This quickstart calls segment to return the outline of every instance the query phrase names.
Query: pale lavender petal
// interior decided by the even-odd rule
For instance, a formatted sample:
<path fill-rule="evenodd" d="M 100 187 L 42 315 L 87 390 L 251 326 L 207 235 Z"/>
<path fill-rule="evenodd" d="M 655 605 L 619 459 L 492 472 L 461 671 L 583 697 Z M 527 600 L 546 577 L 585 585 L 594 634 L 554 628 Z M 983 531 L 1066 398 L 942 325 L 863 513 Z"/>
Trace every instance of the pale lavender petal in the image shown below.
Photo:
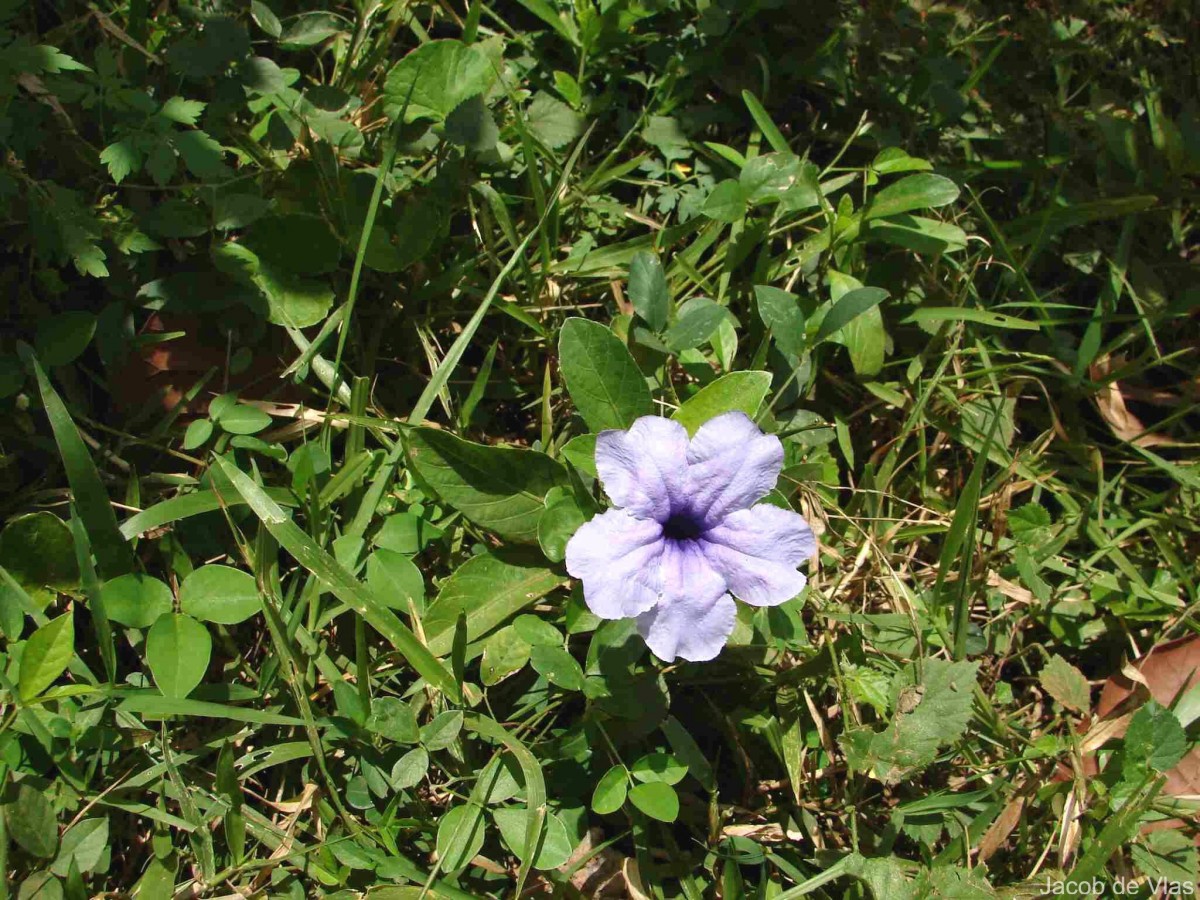
<path fill-rule="evenodd" d="M 657 606 L 637 617 L 638 629 L 654 653 L 668 663 L 678 657 L 692 661 L 710 660 L 719 654 L 733 628 L 736 606 L 725 589 L 724 581 L 710 566 L 694 542 L 669 542 L 663 560 L 663 599 Z"/>
<path fill-rule="evenodd" d="M 708 562 L 723 578 L 729 589 L 739 599 L 756 606 L 771 606 L 783 603 L 800 593 L 806 583 L 806 577 L 795 568 L 816 553 L 816 541 L 809 526 L 799 514 L 767 504 L 761 504 L 752 508 L 733 512 L 717 525 L 706 532 L 699 543 Z"/>
<path fill-rule="evenodd" d="M 729 412 L 713 418 L 700 427 L 691 441 L 687 453 L 690 503 L 707 525 L 715 525 L 731 512 L 749 508 L 774 488 L 782 468 L 783 450 L 781 442 L 773 435 L 764 435 L 749 417 L 741 412 Z"/>
<path fill-rule="evenodd" d="M 595 456 L 597 471 L 604 488 L 615 505 L 626 509 L 640 517 L 665 522 L 671 513 L 672 502 L 682 503 L 686 494 L 686 482 L 688 439 L 686 430 L 679 423 L 659 417 L 645 416 L 635 421 L 628 431 L 612 430 L 602 431 L 597 438 Z"/>
<path fill-rule="evenodd" d="M 635 616 L 653 607 L 658 601 L 662 588 L 662 558 L 667 542 L 663 540 L 661 526 L 653 520 L 639 518 L 624 509 L 611 509 L 582 525 L 567 543 L 565 562 L 568 573 L 583 581 L 585 601 L 593 613 L 602 618 L 615 619 Z"/>

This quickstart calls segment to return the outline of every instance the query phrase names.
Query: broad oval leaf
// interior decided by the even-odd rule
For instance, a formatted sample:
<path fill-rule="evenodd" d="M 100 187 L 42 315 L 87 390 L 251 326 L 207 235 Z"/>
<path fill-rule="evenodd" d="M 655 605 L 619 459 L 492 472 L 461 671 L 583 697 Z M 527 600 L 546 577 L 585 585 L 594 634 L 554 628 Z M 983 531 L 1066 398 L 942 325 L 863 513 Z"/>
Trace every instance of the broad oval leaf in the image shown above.
<path fill-rule="evenodd" d="M 148 631 L 146 643 L 146 660 L 155 682 L 166 698 L 185 699 L 204 677 L 211 655 L 211 637 L 206 627 L 188 615 L 169 613 L 160 617 Z"/>
<path fill-rule="evenodd" d="M 566 827 L 558 815 L 547 811 L 532 864 L 533 868 L 541 870 L 556 869 L 566 863 L 574 847 Z M 509 807 L 495 810 L 492 815 L 505 842 L 519 859 L 525 860 L 528 856 L 526 841 L 528 810 L 524 807 Z"/>
<path fill-rule="evenodd" d="M 529 660 L 531 645 L 517 633 L 512 625 L 500 629 L 486 639 L 480 664 L 480 676 L 484 686 L 493 686 L 523 668 Z"/>
<path fill-rule="evenodd" d="M 70 610 L 41 626 L 28 640 L 21 657 L 18 690 L 21 701 L 28 701 L 40 695 L 65 671 L 74 653 L 75 630 L 73 613 Z"/>
<path fill-rule="evenodd" d="M 180 607 L 183 612 L 199 620 L 228 625 L 238 624 L 248 619 L 261 610 L 261 602 L 256 581 L 249 573 L 223 565 L 206 565 L 195 570 L 184 579 L 179 591 Z"/>
<path fill-rule="evenodd" d="M 703 388 L 681 405 L 671 418 L 684 425 L 689 434 L 693 434 L 705 422 L 717 415 L 735 410 L 739 410 L 752 417 L 757 414 L 770 388 L 772 377 L 771 373 L 763 371 L 739 371 L 724 375 Z"/>
<path fill-rule="evenodd" d="M 622 807 L 627 797 L 629 782 L 629 773 L 625 766 L 618 764 L 609 769 L 598 781 L 594 790 L 591 802 L 591 809 L 598 814 L 605 815 L 615 812 Z"/>
<path fill-rule="evenodd" d="M 35 857 L 50 858 L 54 856 L 59 844 L 58 828 L 55 813 L 46 792 L 23 779 L 17 789 L 15 798 L 5 805 L 4 814 L 9 836 L 23 849 Z"/>
<path fill-rule="evenodd" d="M 530 555 L 509 552 L 474 556 L 461 565 L 443 584 L 437 598 L 428 608 L 423 624 L 429 650 L 437 656 L 444 656 L 450 652 L 457 620 L 460 613 L 465 613 L 467 618 L 467 639 L 473 641 L 484 635 L 561 584 L 565 580 L 563 576 L 541 565 Z"/>
<path fill-rule="evenodd" d="M 485 835 L 485 825 L 481 807 L 473 802 L 450 808 L 439 821 L 436 839 L 436 846 L 442 869 L 449 873 L 453 873 L 465 867 L 482 849 Z"/>
<path fill-rule="evenodd" d="M 421 427 L 409 430 L 405 437 L 409 461 L 415 474 L 444 501 L 476 524 L 510 540 L 531 543 L 537 542 L 537 523 L 544 509 L 544 497 L 553 486 L 567 486 L 567 476 L 562 466 L 542 453 L 530 450 L 476 444 L 436 429 Z"/>
<path fill-rule="evenodd" d="M 172 611 L 173 597 L 170 587 L 159 579 L 139 573 L 129 573 L 107 582 L 102 586 L 101 594 L 105 611 L 109 619 L 127 627 L 148 628 L 163 614 Z"/>
<path fill-rule="evenodd" d="M 28 587 L 49 587 L 56 590 L 71 590 L 78 586 L 80 577 L 73 539 L 69 527 L 53 513 L 43 511 L 21 516 L 9 522 L 0 533 L 0 564 L 22 585 Z"/>
<path fill-rule="evenodd" d="M 665 782 L 653 781 L 636 784 L 629 791 L 629 798 L 633 805 L 650 817 L 665 822 L 674 822 L 679 812 L 679 799 L 673 787 Z"/>
<path fill-rule="evenodd" d="M 951 203 L 959 197 L 959 187 L 948 178 L 930 173 L 923 173 L 905 177 L 879 191 L 874 197 L 866 209 L 865 219 L 881 218 L 918 209 L 938 207 Z"/>
<path fill-rule="evenodd" d="M 570 396 L 583 419 L 593 431 L 628 428 L 639 416 L 653 414 L 653 401 L 645 379 L 625 344 L 604 325 L 574 316 L 566 320 L 560 333 L 559 344 L 560 367 Z"/>

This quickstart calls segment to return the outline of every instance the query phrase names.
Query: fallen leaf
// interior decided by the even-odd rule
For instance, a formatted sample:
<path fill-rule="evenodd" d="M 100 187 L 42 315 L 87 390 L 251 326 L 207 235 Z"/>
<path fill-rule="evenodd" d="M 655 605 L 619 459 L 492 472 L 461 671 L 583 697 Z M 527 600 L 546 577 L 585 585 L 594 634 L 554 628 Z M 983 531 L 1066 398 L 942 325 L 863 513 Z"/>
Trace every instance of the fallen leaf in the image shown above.
<path fill-rule="evenodd" d="M 1100 387 L 1093 396 L 1101 415 L 1117 437 L 1141 447 L 1148 447 L 1164 445 L 1174 445 L 1178 443 L 1163 435 L 1148 431 L 1142 422 L 1128 408 L 1119 382 L 1115 379 Z M 1109 373 L 1125 364 L 1122 356 L 1110 357 L 1106 355 L 1098 358 L 1089 366 L 1089 377 L 1096 382 L 1103 382 Z"/>

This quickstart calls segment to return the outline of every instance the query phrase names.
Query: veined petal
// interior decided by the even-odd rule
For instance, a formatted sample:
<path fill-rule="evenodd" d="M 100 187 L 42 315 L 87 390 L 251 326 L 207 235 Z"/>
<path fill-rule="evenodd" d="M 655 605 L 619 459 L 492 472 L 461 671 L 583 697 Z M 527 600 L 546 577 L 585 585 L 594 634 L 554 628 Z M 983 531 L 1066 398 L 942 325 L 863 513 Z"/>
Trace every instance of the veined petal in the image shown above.
<path fill-rule="evenodd" d="M 638 630 L 656 655 L 669 662 L 678 657 L 692 661 L 710 660 L 719 654 L 733 628 L 736 605 L 725 589 L 724 580 L 712 568 L 694 541 L 668 542 L 663 561 L 663 597 L 657 606 L 637 617 Z"/>
<path fill-rule="evenodd" d="M 739 599 L 756 606 L 773 606 L 785 602 L 798 594 L 806 584 L 806 576 L 795 569 L 799 564 L 816 554 L 816 541 L 809 526 L 799 514 L 767 504 L 733 512 L 717 525 L 707 531 L 698 542 L 710 566 L 722 576 L 729 589 Z"/>
<path fill-rule="evenodd" d="M 661 526 L 653 520 L 640 518 L 623 509 L 611 509 L 582 525 L 568 542 L 565 559 L 568 572 L 583 582 L 585 600 L 591 611 L 602 618 L 615 619 L 635 616 L 653 607 L 658 601 L 662 586 L 662 559 L 667 543 L 663 538 Z"/>
<path fill-rule="evenodd" d="M 775 487 L 783 463 L 783 447 L 777 436 L 764 434 L 745 413 L 734 411 L 715 417 L 700 427 L 691 441 L 687 452 L 690 505 L 710 527 L 733 512 L 749 508 Z"/>
<path fill-rule="evenodd" d="M 610 430 L 601 432 L 597 438 L 595 456 L 597 471 L 605 490 L 615 505 L 626 509 L 638 516 L 664 522 L 670 516 L 673 502 L 682 502 L 686 494 L 688 438 L 683 426 L 671 420 L 653 416 L 644 416 L 635 421 L 628 431 Z"/>

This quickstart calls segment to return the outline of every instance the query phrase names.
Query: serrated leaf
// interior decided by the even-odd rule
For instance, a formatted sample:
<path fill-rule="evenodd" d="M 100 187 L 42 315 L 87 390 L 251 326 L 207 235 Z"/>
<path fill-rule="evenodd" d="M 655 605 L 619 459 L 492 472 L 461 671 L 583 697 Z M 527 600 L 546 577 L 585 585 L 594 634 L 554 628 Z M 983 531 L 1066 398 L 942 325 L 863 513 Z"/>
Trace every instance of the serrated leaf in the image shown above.
<path fill-rule="evenodd" d="M 204 102 L 193 100 L 189 100 L 179 96 L 174 96 L 165 101 L 159 111 L 159 115 L 175 123 L 190 126 L 195 126 L 206 106 Z"/>
<path fill-rule="evenodd" d="M 478 44 L 468 45 L 453 39 L 427 41 L 399 61 L 388 73 L 384 91 L 384 109 L 387 116 L 394 119 L 403 113 L 405 123 L 426 119 L 442 121 L 465 100 L 483 93 L 489 88 L 496 76 L 492 61 Z"/>
<path fill-rule="evenodd" d="M 437 429 L 418 427 L 406 432 L 405 440 L 410 464 L 415 475 L 444 501 L 477 525 L 510 540 L 528 543 L 536 543 L 538 521 L 544 509 L 544 497 L 553 486 L 567 486 L 567 477 L 562 465 L 538 451 L 476 444 Z"/>
<path fill-rule="evenodd" d="M 142 161 L 142 155 L 131 140 L 123 139 L 107 146 L 100 154 L 99 159 L 108 169 L 114 183 L 119 184 L 133 172 L 140 168 Z"/>
<path fill-rule="evenodd" d="M 1125 736 L 1124 746 L 1127 762 L 1143 763 L 1159 773 L 1166 773 L 1177 765 L 1189 748 L 1187 735 L 1174 712 L 1150 701 L 1134 713 Z"/>
<path fill-rule="evenodd" d="M 897 674 L 892 686 L 893 717 L 885 729 L 877 732 L 869 726 L 848 730 L 840 739 L 851 769 L 866 773 L 887 784 L 897 783 L 932 762 L 939 751 L 961 737 L 970 719 L 978 663 L 966 661 L 952 662 L 934 657 L 922 660 L 923 680 L 918 684 L 916 664 L 908 665 Z"/>
<path fill-rule="evenodd" d="M 539 92 L 534 97 L 526 113 L 527 126 L 532 133 L 549 148 L 558 149 L 567 145 L 582 133 L 583 125 L 583 118 L 565 104 L 545 92 Z"/>
<path fill-rule="evenodd" d="M 1043 688 L 1056 700 L 1064 706 L 1077 712 L 1084 712 L 1090 708 L 1090 690 L 1087 680 L 1079 670 L 1057 654 L 1052 656 L 1039 674 L 1039 680 Z"/>

